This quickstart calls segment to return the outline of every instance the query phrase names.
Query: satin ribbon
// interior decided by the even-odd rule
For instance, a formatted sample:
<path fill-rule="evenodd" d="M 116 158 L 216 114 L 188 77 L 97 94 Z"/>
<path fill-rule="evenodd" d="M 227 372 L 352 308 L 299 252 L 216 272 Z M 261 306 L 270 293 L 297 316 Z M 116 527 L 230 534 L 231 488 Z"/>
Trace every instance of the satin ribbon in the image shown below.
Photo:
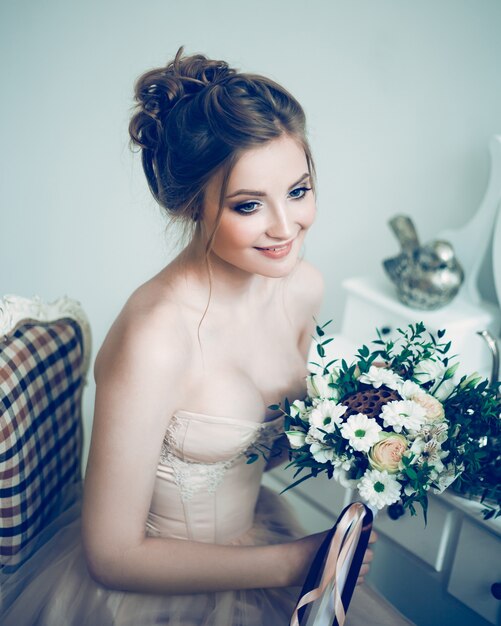
<path fill-rule="evenodd" d="M 343 626 L 349 602 L 355 586 L 362 562 L 363 554 L 359 555 L 358 563 L 353 563 L 353 559 L 362 534 L 370 533 L 372 522 L 372 516 L 370 512 L 362 503 L 356 502 L 345 508 L 334 528 L 334 533 L 329 546 L 321 580 L 318 586 L 304 594 L 298 601 L 290 622 L 290 626 L 300 626 L 299 615 L 299 610 L 309 604 L 321 598 L 329 585 L 333 584 L 333 598 L 334 614 L 339 626 Z M 365 551 L 368 540 L 368 536 L 360 547 Z M 344 582 L 347 587 L 344 594 L 340 588 Z M 348 572 L 345 582 L 341 577 L 344 571 Z M 368 515 L 368 524 L 364 527 L 364 520 Z M 342 594 L 345 598 L 344 604 Z"/>

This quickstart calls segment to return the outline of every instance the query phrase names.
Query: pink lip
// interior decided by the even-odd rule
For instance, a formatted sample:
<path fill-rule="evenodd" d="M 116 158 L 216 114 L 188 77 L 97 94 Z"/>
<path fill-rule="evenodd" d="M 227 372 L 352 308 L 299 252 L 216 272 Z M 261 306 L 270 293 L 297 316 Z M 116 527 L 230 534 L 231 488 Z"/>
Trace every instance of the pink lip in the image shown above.
<path fill-rule="evenodd" d="M 292 240 L 286 244 L 277 245 L 266 248 L 256 248 L 259 252 L 268 257 L 276 259 L 285 257 L 290 253 L 294 240 Z"/>

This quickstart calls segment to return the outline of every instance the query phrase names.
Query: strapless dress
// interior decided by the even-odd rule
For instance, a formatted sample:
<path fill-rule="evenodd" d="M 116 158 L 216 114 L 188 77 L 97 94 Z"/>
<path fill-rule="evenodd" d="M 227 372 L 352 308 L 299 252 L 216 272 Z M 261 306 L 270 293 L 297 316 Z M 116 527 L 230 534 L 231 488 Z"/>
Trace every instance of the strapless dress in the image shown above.
<path fill-rule="evenodd" d="M 27 547 L 30 555 L 15 572 L 0 574 L 0 623 L 4 626 L 147 626 L 159 625 L 180 626 L 288 626 L 300 588 L 255 589 L 178 595 L 124 592 L 107 589 L 93 580 L 87 570 L 82 549 L 80 516 L 81 484 L 65 495 L 54 518 L 37 538 L 36 545 Z M 265 545 L 290 541 L 305 535 L 283 497 L 260 484 L 265 463 L 262 458 L 249 465 L 246 453 L 254 447 L 271 447 L 284 430 L 282 417 L 261 423 L 178 410 L 171 419 L 162 445 L 145 532 L 148 536 L 165 537 L 228 545 Z M 364 585 L 357 589 L 346 625 L 354 626 L 395 626 L 409 623 L 388 604 Z"/>

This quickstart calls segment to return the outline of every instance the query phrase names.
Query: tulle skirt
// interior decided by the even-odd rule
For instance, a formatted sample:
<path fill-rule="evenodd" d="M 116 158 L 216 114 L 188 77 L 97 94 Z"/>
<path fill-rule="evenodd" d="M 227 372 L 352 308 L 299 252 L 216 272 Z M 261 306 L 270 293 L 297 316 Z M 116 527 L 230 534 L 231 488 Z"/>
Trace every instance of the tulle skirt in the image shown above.
<path fill-rule="evenodd" d="M 88 573 L 82 550 L 79 493 L 72 494 L 72 502 L 66 502 L 65 510 L 53 520 L 37 539 L 37 546 L 29 546 L 31 556 L 15 571 L 8 573 L 14 567 L 6 567 L 0 577 L 1 588 L 0 623 L 4 626 L 148 626 L 158 625 L 181 626 L 220 626 L 224 625 L 255 626 L 288 624 L 300 589 L 294 588 L 242 590 L 182 595 L 132 593 L 109 590 L 95 582 Z M 288 541 L 303 535 L 283 500 L 269 489 L 263 488 L 260 494 L 253 527 L 233 543 L 243 545 L 263 545 Z"/>
<path fill-rule="evenodd" d="M 80 530 L 80 494 L 77 488 L 61 505 L 62 512 L 52 521 L 29 548 L 30 557 L 23 554 L 24 563 L 17 567 L 5 567 L 0 575 L 0 623 L 4 626 L 280 626 L 288 626 L 301 588 L 258 589 L 179 595 L 134 593 L 109 590 L 95 582 L 89 575 L 83 555 Z M 281 497 L 262 486 L 252 529 L 232 543 L 242 545 L 265 545 L 289 541 L 304 535 L 289 507 Z M 409 623 L 387 603 L 364 585 L 355 591 L 346 626 L 399 626 Z"/>

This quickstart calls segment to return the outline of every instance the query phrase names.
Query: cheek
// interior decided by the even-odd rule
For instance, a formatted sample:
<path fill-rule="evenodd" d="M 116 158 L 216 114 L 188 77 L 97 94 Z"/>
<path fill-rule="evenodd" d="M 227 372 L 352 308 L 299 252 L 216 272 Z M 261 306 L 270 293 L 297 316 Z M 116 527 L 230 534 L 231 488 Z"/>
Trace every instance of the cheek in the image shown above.
<path fill-rule="evenodd" d="M 316 216 L 316 202 L 311 202 L 307 207 L 306 206 L 300 216 L 299 223 L 306 229 L 310 227 L 314 223 Z"/>
<path fill-rule="evenodd" d="M 219 226 L 214 243 L 219 248 L 233 248 L 244 247 L 255 241 L 259 231 L 249 222 L 252 220 L 245 221 L 246 217 L 240 219 L 230 219 L 222 220 Z"/>

